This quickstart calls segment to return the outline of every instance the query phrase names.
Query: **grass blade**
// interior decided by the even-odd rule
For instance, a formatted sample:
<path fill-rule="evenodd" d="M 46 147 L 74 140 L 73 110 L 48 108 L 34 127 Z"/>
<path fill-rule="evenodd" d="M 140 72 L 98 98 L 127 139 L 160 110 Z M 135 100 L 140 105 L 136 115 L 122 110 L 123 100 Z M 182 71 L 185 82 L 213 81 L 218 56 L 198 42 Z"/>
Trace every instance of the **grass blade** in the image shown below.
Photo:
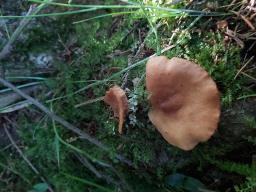
<path fill-rule="evenodd" d="M 42 17 L 56 16 L 60 16 L 67 15 L 76 14 L 88 12 L 98 10 L 94 8 L 89 8 L 91 9 L 84 9 L 73 11 L 58 12 L 56 13 L 40 14 L 35 15 L 19 16 L 14 15 L 12 16 L 0 16 L 0 18 L 5 19 L 19 19 L 21 18 L 28 19 Z"/>
<path fill-rule="evenodd" d="M 115 192 L 112 190 L 107 188 L 93 182 L 88 180 L 77 177 L 63 172 L 61 174 L 65 176 L 70 179 L 78 181 L 87 185 L 90 186 L 94 187 L 102 191 L 103 192 Z"/>

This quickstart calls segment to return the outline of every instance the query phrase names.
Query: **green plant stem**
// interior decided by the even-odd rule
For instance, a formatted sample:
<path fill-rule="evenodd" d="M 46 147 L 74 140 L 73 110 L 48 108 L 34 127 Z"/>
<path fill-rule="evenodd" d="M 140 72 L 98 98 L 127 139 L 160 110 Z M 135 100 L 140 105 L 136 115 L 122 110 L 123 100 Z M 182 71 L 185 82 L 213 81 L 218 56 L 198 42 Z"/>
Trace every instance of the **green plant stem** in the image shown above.
<path fill-rule="evenodd" d="M 74 8 L 89 8 L 106 9 L 118 9 L 122 8 L 131 9 L 138 9 L 140 8 L 140 4 L 136 4 L 120 5 L 90 5 L 72 4 L 59 3 L 53 2 L 49 2 L 46 4 L 52 5 L 65 7 Z M 145 8 L 157 9 L 162 10 L 174 12 L 180 13 L 181 12 L 189 12 L 198 13 L 202 13 L 202 11 L 198 11 L 183 9 L 174 9 L 162 7 L 149 6 L 145 6 Z M 29 0 L 30 2 L 37 3 L 44 3 L 43 1 L 39 0 Z"/>
<path fill-rule="evenodd" d="M 62 139 L 59 135 L 56 127 L 55 122 L 56 121 L 52 120 L 53 124 L 53 127 L 55 135 L 58 140 L 61 143 L 67 147 L 81 154 L 85 155 L 85 156 L 93 161 L 96 161 L 96 158 L 93 157 L 87 153 L 76 147 L 68 143 Z"/>
<path fill-rule="evenodd" d="M 242 96 L 237 98 L 237 100 L 239 100 L 248 98 L 252 97 L 256 97 L 256 92 L 255 94 L 251 94 Z"/>
<path fill-rule="evenodd" d="M 108 147 L 104 145 L 99 141 L 97 139 L 93 138 L 89 135 L 75 126 L 58 116 L 54 113 L 49 110 L 49 109 L 39 102 L 30 96 L 24 93 L 18 89 L 13 85 L 7 81 L 0 77 L 0 83 L 7 87 L 11 89 L 18 94 L 29 101 L 39 109 L 42 111 L 54 120 L 69 130 L 79 135 L 91 143 L 95 145 L 104 151 L 108 152 L 110 155 L 111 151 Z M 115 154 L 115 157 L 122 162 L 123 162 L 129 165 L 130 166 L 132 166 L 132 163 L 128 160 L 126 159 L 122 156 L 118 154 Z"/>
<path fill-rule="evenodd" d="M 93 8 L 87 8 L 89 9 L 84 9 L 73 11 L 60 12 L 54 13 L 41 14 L 33 15 L 20 16 L 16 15 L 6 16 L 0 16 L 0 18 L 7 19 L 17 19 L 21 18 L 25 19 L 29 19 L 41 17 L 54 16 L 61 16 L 65 15 L 78 14 L 88 12 L 94 11 L 97 9 Z"/>
<path fill-rule="evenodd" d="M 147 19 L 148 23 L 149 21 L 150 27 L 151 27 L 156 39 L 155 38 L 156 43 L 157 53 L 155 54 L 160 55 L 161 51 L 160 50 L 160 43 L 158 37 L 157 29 L 156 28 L 153 24 L 150 18 L 149 17 L 149 16 L 145 10 L 144 5 L 141 4 L 141 8 L 144 14 Z"/>
<path fill-rule="evenodd" d="M 17 86 L 17 88 L 20 88 L 18 89 L 23 88 L 24 88 L 33 86 L 38 85 L 41 83 L 39 82 L 31 82 L 33 83 L 29 83 Z M 4 89 L 0 90 L 0 94 L 1 94 L 11 91 L 11 89 L 9 88 Z"/>
<path fill-rule="evenodd" d="M 11 37 L 10 36 L 9 30 L 8 29 L 8 25 L 7 27 L 6 22 L 4 22 L 4 26 L 7 36 L 7 37 L 9 41 Z M 2 13 L 1 9 L 0 12 L 0 16 L 3 16 Z"/>
<path fill-rule="evenodd" d="M 27 178 L 17 171 L 11 168 L 0 162 L 0 167 L 1 167 L 8 170 L 9 171 L 21 177 L 25 182 L 30 183 L 29 179 Z"/>
<path fill-rule="evenodd" d="M 9 53 L 13 43 L 14 43 L 21 33 L 24 28 L 28 25 L 31 19 L 32 18 L 25 19 L 21 20 L 19 25 L 9 39 L 9 40 L 5 46 L 3 48 L 0 53 L 0 60 L 1 60 L 6 57 Z M 29 16 L 30 15 L 32 16 L 37 14 L 39 12 L 48 5 L 44 4 L 47 2 L 51 2 L 53 0 L 46 0 L 41 2 L 43 3 L 41 4 L 34 10 L 33 11 L 33 6 L 31 6 L 26 16 L 25 17 Z M 7 18 L 4 16 L 0 16 L 0 18 Z"/>
<path fill-rule="evenodd" d="M 91 5 L 73 4 L 69 4 L 52 2 L 48 2 L 47 4 L 52 5 L 65 7 L 74 8 L 88 8 L 107 9 L 118 9 L 122 8 L 131 9 L 140 9 L 141 7 L 139 3 L 130 3 L 126 5 Z M 163 11 L 175 13 L 189 13 L 194 16 L 198 16 L 202 14 L 205 16 L 217 16 L 230 15 L 234 15 L 234 13 L 223 13 L 213 12 L 209 13 L 209 12 L 193 10 L 185 9 L 175 9 L 164 7 L 157 6 L 153 6 L 145 5 L 144 8 L 161 10 Z M 46 3 L 41 0 L 27 0 L 34 3 Z"/>
<path fill-rule="evenodd" d="M 77 24 L 88 21 L 92 20 L 106 17 L 113 16 L 125 15 L 135 13 L 135 11 L 127 11 L 123 12 L 118 12 L 107 14 L 100 15 L 86 19 L 74 22 L 73 23 L 73 24 Z"/>
<path fill-rule="evenodd" d="M 30 161 L 23 153 L 19 147 L 17 145 L 13 139 L 10 133 L 5 125 L 4 126 L 4 130 L 11 143 L 15 148 L 19 154 L 24 160 L 35 174 L 38 175 L 43 182 L 47 183 L 48 187 L 49 185 L 48 189 L 50 192 L 54 192 L 54 191 L 47 182 L 45 178 L 43 176 L 42 177 L 40 173 Z"/>

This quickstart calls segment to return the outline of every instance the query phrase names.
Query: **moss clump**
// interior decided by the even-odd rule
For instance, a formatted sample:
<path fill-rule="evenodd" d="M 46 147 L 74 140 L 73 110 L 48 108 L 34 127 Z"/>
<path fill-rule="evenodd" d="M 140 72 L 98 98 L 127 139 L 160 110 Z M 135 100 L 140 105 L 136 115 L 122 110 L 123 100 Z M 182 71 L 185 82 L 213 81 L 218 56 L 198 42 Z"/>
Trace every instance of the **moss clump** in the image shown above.
<path fill-rule="evenodd" d="M 253 150 L 249 146 L 255 143 L 253 135 L 242 133 L 242 138 L 238 140 L 241 145 L 234 146 L 231 137 L 235 136 L 226 123 L 221 123 L 218 133 L 208 142 L 200 145 L 194 150 L 190 152 L 184 152 L 167 144 L 149 121 L 147 115 L 149 108 L 144 80 L 145 65 L 141 65 L 129 71 L 126 83 L 120 73 L 110 80 L 107 78 L 124 69 L 129 65 L 156 52 L 157 45 L 164 47 L 168 44 L 174 44 L 173 48 L 164 53 L 167 57 L 182 57 L 193 61 L 205 68 L 217 83 L 222 95 L 223 110 L 225 114 L 228 110 L 234 111 L 231 107 L 237 98 L 252 91 L 246 87 L 247 79 L 243 76 L 234 77 L 241 66 L 240 49 L 237 45 L 225 41 L 222 33 L 212 29 L 213 21 L 207 21 L 212 25 L 206 26 L 204 18 L 188 28 L 195 18 L 185 17 L 180 18 L 181 23 L 177 24 L 177 18 L 151 20 L 154 25 L 157 21 L 162 24 L 158 29 L 158 43 L 154 33 L 150 33 L 151 27 L 147 23 L 149 19 L 144 17 L 142 11 L 129 17 L 123 16 L 90 21 L 75 25 L 71 25 L 74 18 L 77 22 L 78 17 L 64 17 L 51 22 L 51 27 L 47 28 L 47 33 L 41 26 L 30 31 L 31 38 L 24 44 L 18 43 L 16 53 L 23 54 L 32 49 L 34 52 L 51 49 L 51 53 L 57 49 L 55 57 L 57 61 L 54 65 L 56 71 L 51 78 L 46 79 L 46 83 L 51 91 L 52 100 L 44 103 L 57 114 L 104 143 L 110 148 L 111 153 L 107 154 L 91 144 L 52 122 L 49 118 L 32 108 L 23 111 L 18 116 L 20 146 L 23 152 L 57 191 L 97 191 L 95 185 L 88 185 L 87 181 L 111 189 L 125 191 L 131 188 L 135 191 L 166 191 L 165 179 L 168 175 L 178 172 L 199 178 L 211 187 L 215 180 L 225 179 L 226 174 L 233 174 L 232 167 L 238 175 L 238 183 L 243 182 L 244 176 L 253 177 L 245 172 L 239 172 L 239 169 L 248 171 L 251 166 L 248 162 L 248 155 L 243 156 L 247 161 L 240 164 L 229 153 L 235 153 L 235 149 L 241 146 L 246 147 L 251 154 Z M 0 187 L 6 191 L 28 191 L 36 184 L 41 182 L 40 177 L 32 172 L 26 163 L 15 153 L 10 149 L 0 151 L 0 169 L 9 180 L 0 182 Z M 130 104 L 130 108 L 127 120 L 125 124 L 125 135 L 117 135 L 117 122 L 108 108 L 100 101 L 79 108 L 75 108 L 76 104 L 103 96 L 108 88 L 114 84 L 120 85 L 124 83 Z M 79 160 L 78 155 L 86 157 L 101 174 L 108 177 L 107 183 L 103 176 L 100 180 Z M 249 116 L 239 126 L 245 129 L 254 127 L 255 120 Z M 122 154 L 132 162 L 132 168 L 113 157 L 117 154 Z M 108 12 L 103 9 L 99 12 L 84 16 L 89 17 Z M 60 26 L 57 31 L 61 35 L 62 43 L 55 40 L 59 38 L 55 30 L 56 26 Z M 225 190 L 233 186 L 224 187 L 216 184 L 216 189 Z M 71 52 L 66 58 L 62 53 L 67 49 Z M 139 48 L 142 48 L 139 57 L 134 58 Z M 245 187 L 253 185 L 253 180 L 249 180 Z M 70 38 L 74 41 L 69 46 L 65 47 Z M 145 47 L 140 45 L 145 39 Z M 185 1 L 175 6 L 182 6 Z M 153 1 L 147 1 L 151 6 Z M 172 37 L 174 31 L 177 35 Z"/>

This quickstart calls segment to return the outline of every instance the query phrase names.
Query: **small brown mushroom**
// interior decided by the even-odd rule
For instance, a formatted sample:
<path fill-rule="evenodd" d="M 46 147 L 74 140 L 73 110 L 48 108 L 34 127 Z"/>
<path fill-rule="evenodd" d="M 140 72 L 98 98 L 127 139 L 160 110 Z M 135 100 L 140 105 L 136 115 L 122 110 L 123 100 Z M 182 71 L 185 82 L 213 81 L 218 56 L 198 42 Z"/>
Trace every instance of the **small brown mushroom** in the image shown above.
<path fill-rule="evenodd" d="M 111 106 L 112 109 L 114 113 L 114 116 L 119 118 L 119 128 L 118 130 L 121 135 L 123 131 L 123 125 L 125 117 L 128 111 L 128 100 L 125 93 L 123 89 L 122 89 L 118 86 L 114 86 L 107 91 L 104 97 L 104 102 Z"/>
<path fill-rule="evenodd" d="M 217 128 L 220 114 L 220 99 L 218 90 L 215 83 L 205 70 L 198 65 L 190 61 L 175 57 L 170 60 L 164 56 L 157 56 L 152 58 L 147 62 L 146 71 L 146 86 L 150 95 L 149 98 L 152 108 L 149 113 L 149 117 L 151 121 L 167 142 L 184 150 L 192 150 L 199 142 L 203 142 L 209 139 L 214 133 Z"/>

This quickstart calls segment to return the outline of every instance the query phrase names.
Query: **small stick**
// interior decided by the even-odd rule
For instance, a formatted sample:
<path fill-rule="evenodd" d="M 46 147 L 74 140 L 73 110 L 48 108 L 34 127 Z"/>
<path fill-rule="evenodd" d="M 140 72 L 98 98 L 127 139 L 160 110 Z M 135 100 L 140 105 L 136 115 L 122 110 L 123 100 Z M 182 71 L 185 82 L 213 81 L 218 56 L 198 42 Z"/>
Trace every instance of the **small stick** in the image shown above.
<path fill-rule="evenodd" d="M 20 35 L 23 29 L 29 24 L 32 19 L 33 18 L 28 18 L 24 17 L 20 22 L 18 27 L 16 28 L 14 32 L 10 38 L 8 42 L 0 52 L 0 60 L 4 59 L 5 58 L 9 55 L 13 44 Z M 48 6 L 48 5 L 43 3 L 37 7 L 33 6 L 34 5 L 30 6 L 30 7 L 26 15 L 26 16 L 35 15 L 39 12 L 44 8 Z M 52 0 L 49 0 L 49 2 L 52 2 Z"/>
<path fill-rule="evenodd" d="M 30 96 L 18 89 L 12 84 L 0 77 L 0 83 L 7 87 L 11 89 L 18 94 L 29 101 L 39 109 L 42 111 L 54 120 L 69 130 L 79 135 L 91 143 L 97 146 L 103 150 L 107 152 L 110 152 L 110 150 L 107 146 L 103 145 L 100 141 L 94 138 L 93 138 L 89 135 L 75 126 L 58 116 L 54 113 L 49 110 L 49 109 L 39 102 Z M 129 166 L 133 166 L 132 165 L 131 161 L 128 160 L 122 156 L 118 154 L 116 154 L 116 158 L 122 162 L 123 162 L 129 165 Z"/>
<path fill-rule="evenodd" d="M 93 173 L 94 173 L 97 178 L 101 178 L 104 176 L 99 172 L 98 172 L 94 166 L 89 162 L 90 161 L 86 159 L 88 158 L 78 155 L 80 154 L 75 154 L 75 155 L 82 164 L 86 167 Z"/>
<path fill-rule="evenodd" d="M 86 101 L 82 103 L 78 104 L 75 105 L 75 108 L 79 108 L 79 107 L 87 105 L 93 103 L 100 101 L 101 101 L 105 98 L 104 97 L 103 95 L 102 97 L 100 97 Z"/>
<path fill-rule="evenodd" d="M 243 20 L 244 20 L 247 25 L 253 30 L 255 30 L 256 29 L 253 24 L 249 21 L 250 20 L 246 18 L 246 17 L 239 13 L 234 11 L 231 11 L 234 13 L 238 16 Z"/>
<path fill-rule="evenodd" d="M 244 95 L 240 97 L 237 98 L 237 100 L 245 99 L 248 98 L 252 97 L 256 97 L 256 94 L 252 94 L 248 95 Z"/>
<path fill-rule="evenodd" d="M 256 15 L 256 13 L 255 13 L 250 16 L 250 20 L 252 20 Z"/>
<path fill-rule="evenodd" d="M 251 7 L 252 6 L 254 6 L 256 1 L 254 0 L 250 0 Z"/>
<path fill-rule="evenodd" d="M 13 139 L 5 124 L 2 126 L 4 126 L 4 130 L 9 139 L 11 143 L 15 148 L 19 154 L 29 166 L 35 174 L 39 176 L 41 180 L 45 183 L 47 183 L 48 187 L 48 189 L 50 192 L 54 192 L 54 191 L 51 187 L 47 182 L 45 178 L 44 177 L 40 175 L 40 173 L 29 160 L 23 153 L 19 147 L 17 145 Z"/>
<path fill-rule="evenodd" d="M 238 75 L 242 72 L 249 63 L 253 60 L 254 56 L 252 56 L 243 66 L 239 69 L 234 78 L 234 81 L 236 79 Z"/>
<path fill-rule="evenodd" d="M 79 161 L 87 168 L 95 174 L 95 176 L 101 179 L 104 179 L 107 183 L 111 183 L 117 186 L 120 186 L 120 183 L 119 182 L 115 180 L 111 177 L 107 175 L 103 174 L 96 170 L 96 168 L 91 164 L 87 158 L 78 154 L 75 154 Z M 108 165 L 108 168 L 113 167 L 110 165 Z"/>
<path fill-rule="evenodd" d="M 86 133 L 82 131 L 65 120 L 58 116 L 52 112 L 46 107 L 42 104 L 30 96 L 18 89 L 13 85 L 0 77 L 0 84 L 1 82 L 4 86 L 8 87 L 20 95 L 24 98 L 28 100 L 33 104 L 39 108 L 39 109 L 45 113 L 50 117 L 71 131 L 76 133 L 81 136 L 85 139 L 94 144 L 102 149 L 106 151 L 108 151 L 108 150 L 102 143 L 95 139 L 91 137 Z"/>
<path fill-rule="evenodd" d="M 230 9 L 231 6 L 235 4 L 237 0 L 233 0 L 227 7 L 227 9 Z"/>
<path fill-rule="evenodd" d="M 244 72 L 242 72 L 240 73 L 247 77 L 251 79 L 256 82 L 256 78 Z"/>
<path fill-rule="evenodd" d="M 252 10 L 256 12 L 256 8 L 251 6 L 247 6 L 246 8 Z"/>
<path fill-rule="evenodd" d="M 24 28 L 29 22 L 30 20 L 26 18 L 23 18 L 20 23 L 16 30 L 14 32 L 12 36 L 8 42 L 1 51 L 0 54 L 0 60 L 4 59 L 5 57 L 9 55 L 10 51 L 11 48 L 13 43 L 20 34 L 21 32 Z M 26 15 L 26 16 L 30 15 L 33 11 L 33 6 L 30 6 L 30 7 Z"/>

